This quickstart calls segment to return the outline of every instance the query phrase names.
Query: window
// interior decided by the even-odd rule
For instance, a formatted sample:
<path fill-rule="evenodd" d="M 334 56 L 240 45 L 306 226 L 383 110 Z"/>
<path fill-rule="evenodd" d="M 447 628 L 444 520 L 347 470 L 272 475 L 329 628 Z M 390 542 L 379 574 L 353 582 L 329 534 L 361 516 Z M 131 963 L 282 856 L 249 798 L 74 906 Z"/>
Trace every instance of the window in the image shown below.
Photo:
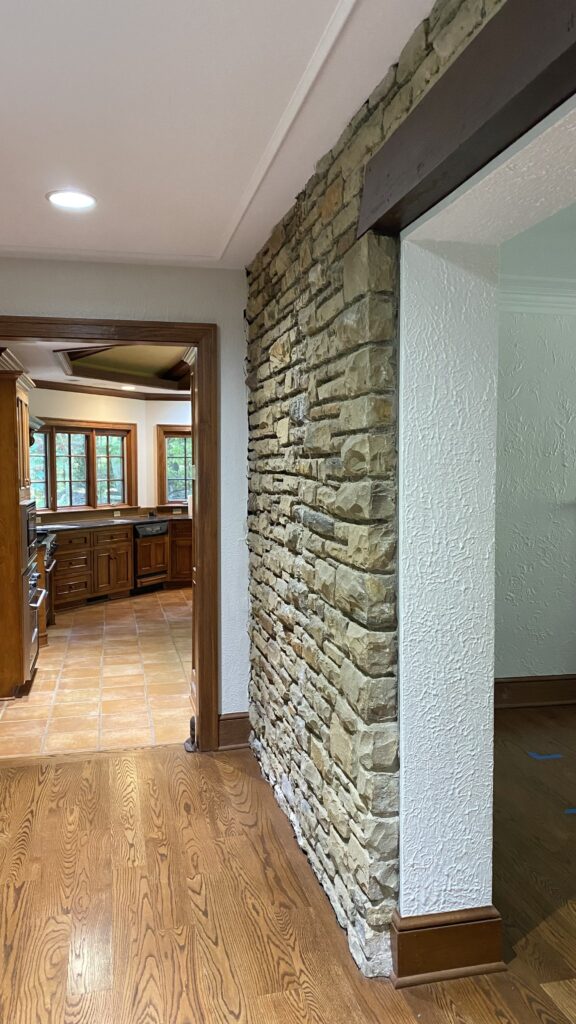
<path fill-rule="evenodd" d="M 121 435 L 106 433 L 96 433 L 97 505 L 124 504 L 125 486 L 125 466 L 124 439 Z"/>
<path fill-rule="evenodd" d="M 137 504 L 136 464 L 135 460 L 136 426 L 131 424 L 96 424 L 73 421 L 48 420 L 42 431 L 36 433 L 31 450 L 31 492 L 39 510 L 53 510 L 98 508 Z"/>
<path fill-rule="evenodd" d="M 159 425 L 157 429 L 158 463 L 158 505 L 186 503 L 188 498 L 192 493 L 193 481 L 193 461 L 191 428 L 184 426 L 173 426 Z"/>
<path fill-rule="evenodd" d="M 47 507 L 49 502 L 48 495 L 48 470 L 47 447 L 47 434 L 43 431 L 34 433 L 34 440 L 30 450 L 31 498 L 35 500 L 38 508 L 43 509 Z"/>

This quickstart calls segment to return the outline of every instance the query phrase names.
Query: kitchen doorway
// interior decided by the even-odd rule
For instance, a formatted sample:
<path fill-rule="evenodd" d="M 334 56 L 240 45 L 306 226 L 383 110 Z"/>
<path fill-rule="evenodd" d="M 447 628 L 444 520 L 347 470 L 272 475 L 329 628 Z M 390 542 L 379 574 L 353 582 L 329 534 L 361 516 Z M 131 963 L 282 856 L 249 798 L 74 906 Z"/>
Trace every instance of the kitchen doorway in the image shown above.
<path fill-rule="evenodd" d="M 16 349 L 22 342 L 77 343 L 89 351 L 135 346 L 184 346 L 190 355 L 191 439 L 196 478 L 191 486 L 193 506 L 190 545 L 185 520 L 169 524 L 181 533 L 180 555 L 187 547 L 190 573 L 190 601 L 182 593 L 180 609 L 176 609 L 176 592 L 166 591 L 166 600 L 149 613 L 169 621 L 181 618 L 191 606 L 194 695 L 195 713 L 190 728 L 199 750 L 217 749 L 219 736 L 219 591 L 218 587 L 219 529 L 217 327 L 213 324 L 199 324 L 4 316 L 0 318 L 0 347 Z M 114 538 L 107 538 L 111 553 L 105 559 L 98 545 L 106 542 L 95 536 L 106 527 L 90 531 L 89 544 L 108 574 L 115 571 L 114 581 L 120 586 L 123 569 L 121 528 L 129 529 L 129 525 L 113 528 Z M 121 611 L 122 601 L 106 602 L 110 617 L 131 615 L 128 607 Z M 145 538 L 142 545 L 149 557 L 153 550 L 153 538 Z M 188 717 L 183 712 L 182 739 L 189 731 Z M 105 572 L 97 577 L 108 587 L 111 583 Z M 68 384 L 68 389 L 82 392 L 78 384 Z M 163 424 L 168 436 L 175 424 Z M 107 628 L 101 622 L 93 628 Z M 127 591 L 122 600 L 130 601 Z M 178 537 L 171 541 L 178 547 Z M 71 630 L 78 624 L 69 623 Z"/>

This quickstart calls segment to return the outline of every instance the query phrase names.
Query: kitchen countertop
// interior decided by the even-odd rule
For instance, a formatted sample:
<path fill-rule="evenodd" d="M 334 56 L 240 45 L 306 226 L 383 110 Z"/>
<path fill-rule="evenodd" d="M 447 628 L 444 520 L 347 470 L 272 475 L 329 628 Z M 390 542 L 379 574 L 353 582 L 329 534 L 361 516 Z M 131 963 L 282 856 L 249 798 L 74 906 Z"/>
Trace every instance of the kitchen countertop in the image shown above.
<path fill-rule="evenodd" d="M 38 524 L 38 532 L 54 533 L 67 530 L 80 530 L 128 525 L 141 525 L 145 523 L 154 523 L 168 521 L 191 521 L 191 517 L 187 514 L 176 515 L 164 514 L 152 516 L 133 516 L 113 518 L 84 519 L 73 522 L 56 522 L 52 521 Z"/>

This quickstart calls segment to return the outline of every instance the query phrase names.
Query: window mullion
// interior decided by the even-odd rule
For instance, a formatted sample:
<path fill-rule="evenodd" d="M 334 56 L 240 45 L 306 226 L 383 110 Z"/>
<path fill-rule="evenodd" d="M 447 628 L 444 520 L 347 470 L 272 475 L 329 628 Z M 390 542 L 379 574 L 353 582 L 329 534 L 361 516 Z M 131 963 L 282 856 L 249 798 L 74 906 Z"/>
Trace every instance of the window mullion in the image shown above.
<path fill-rule="evenodd" d="M 86 464 L 87 486 L 88 505 L 96 509 L 97 503 L 96 478 L 97 477 L 96 468 L 96 429 L 88 430 L 87 441 L 87 460 Z"/>

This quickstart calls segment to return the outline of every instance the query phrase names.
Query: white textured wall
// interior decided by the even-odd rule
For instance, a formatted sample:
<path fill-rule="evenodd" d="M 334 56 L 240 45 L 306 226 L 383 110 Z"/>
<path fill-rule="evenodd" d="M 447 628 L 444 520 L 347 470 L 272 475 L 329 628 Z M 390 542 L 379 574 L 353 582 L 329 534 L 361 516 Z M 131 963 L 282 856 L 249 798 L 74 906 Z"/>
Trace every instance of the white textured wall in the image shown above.
<path fill-rule="evenodd" d="M 400 913 L 407 916 L 475 907 L 491 904 L 492 836 L 494 531 L 496 431 L 497 327 L 496 262 L 493 250 L 457 244 L 423 248 L 409 241 L 402 243 L 400 405 L 399 650 L 401 831 L 400 836 Z"/>
<path fill-rule="evenodd" d="M 30 407 L 32 412 L 41 418 L 46 417 L 104 422 L 135 423 L 137 428 L 138 480 L 138 494 L 137 503 L 145 507 L 157 505 L 156 425 L 160 423 L 169 424 L 189 424 L 191 420 L 191 407 L 189 402 L 171 402 L 157 401 L 147 402 L 119 397 L 69 393 L 37 389 L 31 393 Z"/>
<path fill-rule="evenodd" d="M 496 529 L 496 626 L 495 667 L 496 677 L 576 673 L 576 317 L 547 313 L 531 314 L 502 312 L 500 322 L 500 344 Z"/>
<path fill-rule="evenodd" d="M 221 410 L 220 451 L 221 464 L 220 577 L 222 618 L 221 633 L 221 712 L 247 710 L 248 656 L 248 553 L 245 540 L 247 499 L 247 408 L 244 378 L 245 342 L 243 327 L 243 312 L 246 296 L 245 274 L 241 271 L 233 271 L 18 259 L 0 259 L 0 313 L 15 315 L 60 316 L 214 322 L 219 326 Z"/>

